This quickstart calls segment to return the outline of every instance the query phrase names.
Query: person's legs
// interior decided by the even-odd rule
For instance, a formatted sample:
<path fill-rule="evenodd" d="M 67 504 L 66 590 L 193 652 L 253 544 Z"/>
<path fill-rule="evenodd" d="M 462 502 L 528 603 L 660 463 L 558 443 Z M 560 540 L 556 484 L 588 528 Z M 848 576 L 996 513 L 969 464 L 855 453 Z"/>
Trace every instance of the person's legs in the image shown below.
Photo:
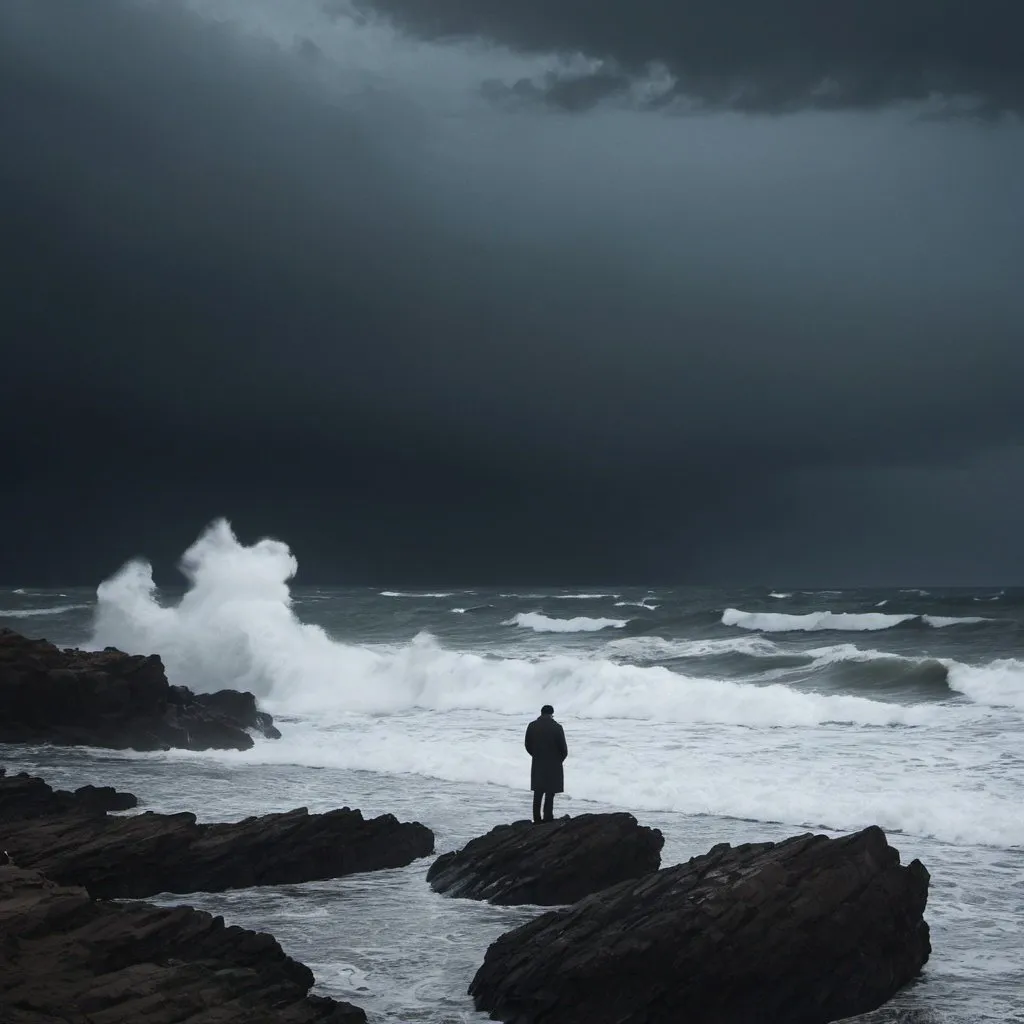
<path fill-rule="evenodd" d="M 554 792 L 546 792 L 544 800 L 544 813 L 543 817 L 544 821 L 553 821 L 553 810 Z"/>
<path fill-rule="evenodd" d="M 541 803 L 543 795 L 543 791 L 533 791 L 533 819 L 535 823 L 539 823 L 541 820 Z"/>

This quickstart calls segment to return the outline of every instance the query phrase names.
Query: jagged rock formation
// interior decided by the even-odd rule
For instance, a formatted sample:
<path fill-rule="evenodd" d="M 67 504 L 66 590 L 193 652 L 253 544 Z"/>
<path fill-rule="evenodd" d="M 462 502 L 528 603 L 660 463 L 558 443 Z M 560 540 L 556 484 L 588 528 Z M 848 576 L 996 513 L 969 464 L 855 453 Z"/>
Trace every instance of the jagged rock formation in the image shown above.
<path fill-rule="evenodd" d="M 109 816 L 85 804 L 68 806 L 64 798 L 72 794 L 55 794 L 40 780 L 21 775 L 0 778 L 0 845 L 20 867 L 38 869 L 58 883 L 83 885 L 95 897 L 137 898 L 164 892 L 218 891 L 260 885 L 296 883 L 343 876 L 352 873 L 404 866 L 434 851 L 434 834 L 419 822 L 405 823 L 388 814 L 365 821 L 360 811 L 347 808 L 313 815 L 304 808 L 246 819 L 238 823 L 198 824 L 192 813 Z"/>
<path fill-rule="evenodd" d="M 878 827 L 837 839 L 805 834 L 777 844 L 717 845 L 708 854 L 591 896 L 564 910 L 551 911 L 497 939 L 469 987 L 477 1006 L 497 1019 L 520 1024 L 674 1024 L 680 1020 L 690 1024 L 822 1024 L 876 1009 L 918 973 L 930 954 L 929 929 L 923 918 L 930 875 L 918 860 L 905 867 Z"/>
<path fill-rule="evenodd" d="M 625 813 L 568 816 L 543 825 L 525 821 L 499 826 L 467 844 L 463 849 L 440 856 L 428 870 L 427 880 L 435 890 L 451 896 L 478 899 L 502 905 L 530 904 L 548 906 L 566 904 L 625 880 L 637 878 L 658 870 L 664 839 L 660 831 L 639 825 L 632 815 Z"/>
<path fill-rule="evenodd" d="M 186 687 L 169 685 L 159 656 L 132 656 L 111 648 L 98 652 L 62 650 L 47 641 L 29 639 L 9 629 L 0 629 L 0 743 L 43 743 L 97 746 L 118 749 L 165 750 L 173 747 L 191 749 L 248 749 L 254 744 L 248 729 L 273 739 L 281 736 L 269 714 L 259 711 L 253 694 L 227 690 L 212 694 L 194 694 Z"/>
<path fill-rule="evenodd" d="M 187 907 L 163 908 L 143 903 L 116 904 L 96 902 L 80 887 L 60 887 L 37 872 L 0 865 L 0 1021 L 11 1024 L 217 1024 L 365 1024 L 365 1013 L 353 1005 L 307 994 L 315 979 L 307 967 L 287 957 L 272 936 L 225 925 L 223 919 Z"/>
<path fill-rule="evenodd" d="M 0 823 L 45 816 L 76 813 L 87 814 L 104 814 L 109 811 L 120 811 L 135 808 L 139 802 L 134 794 L 120 792 L 111 787 L 83 786 L 73 792 L 54 790 L 42 779 L 23 773 L 13 776 L 6 776 L 6 770 L 0 765 Z"/>

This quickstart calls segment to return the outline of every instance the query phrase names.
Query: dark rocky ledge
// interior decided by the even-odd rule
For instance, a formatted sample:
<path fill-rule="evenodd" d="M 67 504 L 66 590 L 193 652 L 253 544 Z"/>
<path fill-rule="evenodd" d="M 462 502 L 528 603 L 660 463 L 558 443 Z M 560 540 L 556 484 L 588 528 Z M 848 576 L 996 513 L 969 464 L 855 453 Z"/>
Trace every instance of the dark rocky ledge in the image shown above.
<path fill-rule="evenodd" d="M 163 908 L 144 903 L 113 904 L 95 901 L 80 887 L 60 887 L 37 872 L 0 865 L 0 1021 L 10 1024 L 194 1024 L 365 1024 L 365 1012 L 353 1005 L 307 994 L 315 981 L 309 969 L 286 955 L 272 936 L 225 925 L 223 919 L 187 907 Z"/>
<path fill-rule="evenodd" d="M 280 736 L 270 715 L 260 711 L 252 693 L 226 690 L 211 694 L 195 694 L 185 687 L 169 685 L 159 656 L 132 656 L 111 648 L 97 653 L 58 648 L 44 639 L 29 639 L 9 629 L 0 629 L 0 743 L 79 745 L 146 751 L 172 749 L 249 749 L 254 743 L 250 730 L 272 739 Z"/>
<path fill-rule="evenodd" d="M 467 844 L 462 850 L 444 854 L 428 869 L 427 880 L 436 891 L 455 897 L 479 899 L 502 905 L 530 904 L 548 906 L 571 903 L 609 886 L 657 871 L 664 839 L 659 830 L 640 826 L 632 815 L 625 813 L 570 816 L 540 825 L 525 821 L 500 826 Z"/>
<path fill-rule="evenodd" d="M 687 1024 L 823 1024 L 876 1009 L 918 974 L 930 954 L 929 929 L 923 918 L 930 875 L 918 860 L 903 868 L 879 827 L 837 839 L 805 834 L 777 844 L 719 845 L 701 857 L 594 895 L 566 909 L 551 911 L 497 939 L 469 987 L 477 1007 L 514 1024 L 660 1024 L 686 1020 Z"/>
<path fill-rule="evenodd" d="M 105 814 L 109 811 L 120 811 L 136 808 L 138 801 L 135 795 L 118 791 L 111 787 L 83 786 L 73 792 L 52 789 L 43 779 L 23 773 L 8 777 L 4 768 L 0 765 L 0 839 L 2 839 L 4 823 L 47 816 L 70 814 Z"/>
<path fill-rule="evenodd" d="M 434 833 L 418 822 L 404 823 L 389 814 L 366 820 L 359 811 L 345 808 L 322 814 L 309 814 L 306 808 L 249 818 L 237 823 L 198 824 L 192 813 L 107 816 L 93 792 L 86 797 L 52 791 L 42 780 L 22 775 L 0 777 L 0 845 L 20 867 L 38 869 L 60 884 L 84 885 L 93 897 L 138 898 L 164 892 L 184 893 L 314 881 L 361 872 L 404 866 L 434 851 Z M 130 794 L 118 794 L 122 801 Z"/>

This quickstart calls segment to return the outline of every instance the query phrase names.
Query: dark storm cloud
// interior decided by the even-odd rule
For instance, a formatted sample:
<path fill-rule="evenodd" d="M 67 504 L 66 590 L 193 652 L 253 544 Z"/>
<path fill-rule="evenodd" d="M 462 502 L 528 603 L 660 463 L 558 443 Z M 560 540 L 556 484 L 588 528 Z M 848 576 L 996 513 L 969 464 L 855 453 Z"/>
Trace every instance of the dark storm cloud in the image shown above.
<path fill-rule="evenodd" d="M 780 122 L 664 118 L 616 113 L 563 118 L 475 106 L 478 64 L 465 68 L 467 107 L 451 117 L 438 71 L 400 54 L 364 81 L 306 21 L 280 45 L 165 3 L 8 0 L 0 7 L 0 246 L 1 424 L 5 446 L 2 579 L 26 573 L 88 582 L 138 549 L 170 560 L 211 516 L 227 514 L 244 535 L 269 530 L 294 544 L 307 578 L 682 578 L 694 564 L 712 571 L 734 538 L 822 467 L 935 466 L 1023 437 L 1022 140 L 1013 129 L 813 117 Z M 556 66 L 539 73 L 554 108 L 575 110 L 593 101 L 594 79 L 575 88 Z M 639 42 L 613 54 L 624 67 L 649 58 Z M 324 25 L 357 31 L 340 3 Z M 443 55 L 443 70 L 477 59 L 454 48 Z M 511 80 L 533 80 L 537 67 L 515 67 Z M 889 512 L 875 503 L 876 530 Z"/>
<path fill-rule="evenodd" d="M 399 22 L 431 38 L 477 35 L 536 52 L 578 51 L 610 64 L 596 73 L 603 83 L 620 68 L 641 76 L 650 63 L 664 63 L 678 78 L 677 92 L 714 106 L 754 111 L 867 108 L 938 95 L 975 98 L 981 111 L 1021 110 L 1024 103 L 1024 67 L 1020 42 L 1024 35 L 1024 7 L 1016 0 L 838 0 L 534 0 L 362 0 L 364 5 L 393 15 Z M 586 92 L 583 75 L 573 78 L 581 95 Z M 647 102 L 663 103 L 661 95 Z"/>

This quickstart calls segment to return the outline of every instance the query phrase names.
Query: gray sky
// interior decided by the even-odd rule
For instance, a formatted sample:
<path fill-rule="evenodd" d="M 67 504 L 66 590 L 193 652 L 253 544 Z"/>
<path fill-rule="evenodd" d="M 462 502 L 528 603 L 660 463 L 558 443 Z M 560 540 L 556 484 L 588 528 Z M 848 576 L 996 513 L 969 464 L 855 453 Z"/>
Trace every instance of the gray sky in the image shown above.
<path fill-rule="evenodd" d="M 210 517 L 228 515 L 245 538 L 271 532 L 294 545 L 304 580 L 634 580 L 867 583 L 1024 581 L 1024 539 L 1015 511 L 1024 497 L 1024 138 L 1018 4 L 834 4 L 729 2 L 421 0 L 93 0 L 7 0 L 0 9 L 0 212 L 6 272 L 0 285 L 5 372 L 0 375 L 0 417 L 9 445 L 2 527 L 19 541 L 0 556 L 0 578 L 91 582 L 139 551 L 168 565 Z"/>

